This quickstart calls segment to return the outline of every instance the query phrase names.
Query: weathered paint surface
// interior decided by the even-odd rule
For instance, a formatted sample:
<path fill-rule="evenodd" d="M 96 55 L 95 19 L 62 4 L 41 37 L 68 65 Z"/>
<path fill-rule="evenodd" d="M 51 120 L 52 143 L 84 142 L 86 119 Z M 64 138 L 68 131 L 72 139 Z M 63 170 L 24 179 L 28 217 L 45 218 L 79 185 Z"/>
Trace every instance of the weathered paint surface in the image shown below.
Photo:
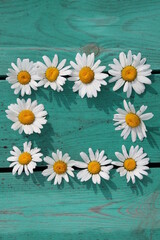
<path fill-rule="evenodd" d="M 115 239 L 158 240 L 160 236 L 160 176 L 160 169 L 151 168 L 149 177 L 145 177 L 142 182 L 137 182 L 134 186 L 126 183 L 125 178 L 120 178 L 116 171 L 112 170 L 110 183 L 103 182 L 101 186 L 93 186 L 90 182 L 86 184 L 79 183 L 76 178 L 71 180 L 70 184 L 65 183 L 58 187 L 46 181 L 39 171 L 28 178 L 23 175 L 19 177 L 12 176 L 11 173 L 0 173 L 0 239 L 14 239 L 18 240 L 39 239 L 53 239 L 58 240 L 69 239 L 83 240 L 90 239 L 106 240 Z M 101 59 L 103 64 L 108 67 L 114 57 L 118 57 L 119 52 L 132 49 L 134 53 L 142 52 L 142 56 L 147 57 L 152 69 L 160 69 L 159 29 L 160 15 L 160 1 L 121 1 L 116 0 L 110 1 L 105 0 L 99 1 L 92 0 L 86 1 L 57 0 L 51 1 L 36 0 L 32 1 L 4 1 L 0 0 L 0 75 L 5 75 L 11 62 L 15 62 L 17 57 L 28 58 L 35 61 L 40 60 L 43 55 L 51 57 L 57 52 L 61 58 L 67 58 L 67 63 L 74 58 L 77 52 L 95 53 L 96 57 Z M 86 151 L 90 146 L 94 149 L 104 149 L 109 158 L 115 159 L 114 152 L 121 150 L 122 143 L 129 147 L 132 143 L 129 137 L 125 142 L 120 136 L 120 132 L 115 132 L 112 119 L 116 109 L 122 106 L 122 102 L 126 95 L 120 90 L 116 93 L 112 91 L 113 84 L 109 84 L 103 88 L 96 99 L 81 99 L 77 94 L 72 92 L 72 82 L 67 82 L 62 93 L 57 93 L 47 89 L 41 88 L 31 96 L 32 100 L 37 99 L 39 103 L 43 103 L 48 113 L 48 122 L 42 131 L 40 137 L 35 134 L 27 137 L 11 130 L 11 122 L 5 118 L 5 110 L 10 103 L 16 102 L 16 97 L 6 80 L 0 80 L 0 108 L 1 112 L 0 123 L 0 168 L 10 166 L 6 160 L 13 145 L 21 146 L 24 141 L 29 140 L 41 148 L 44 156 L 51 155 L 51 152 L 59 148 L 71 155 L 73 159 L 80 160 L 79 151 Z M 152 86 L 147 86 L 146 91 L 142 96 L 133 95 L 130 100 L 138 108 L 143 104 L 148 106 L 148 112 L 152 111 L 155 115 L 153 119 L 147 122 L 148 130 L 148 138 L 142 142 L 138 141 L 133 145 L 140 144 L 148 154 L 152 162 L 160 162 L 160 152 L 159 148 L 160 142 L 160 113 L 159 109 L 160 103 L 160 75 L 153 75 L 151 78 L 153 82 Z"/>

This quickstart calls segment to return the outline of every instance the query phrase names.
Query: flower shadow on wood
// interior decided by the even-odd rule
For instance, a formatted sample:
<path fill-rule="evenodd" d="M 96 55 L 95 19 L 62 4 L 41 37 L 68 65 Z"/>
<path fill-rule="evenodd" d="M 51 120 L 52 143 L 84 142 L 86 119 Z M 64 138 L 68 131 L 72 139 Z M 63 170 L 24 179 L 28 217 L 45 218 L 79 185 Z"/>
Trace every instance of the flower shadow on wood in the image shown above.
<path fill-rule="evenodd" d="M 108 85 L 106 86 L 101 88 L 101 92 L 99 92 L 97 98 L 91 98 L 93 99 L 87 98 L 87 103 L 89 108 L 96 107 L 97 109 L 102 111 L 102 110 L 106 113 L 110 113 L 108 112 L 115 110 L 115 107 L 120 107 L 120 103 L 123 103 L 123 95 L 122 97 L 118 95 L 118 94 L 111 90 L 110 90 Z"/>
<path fill-rule="evenodd" d="M 148 176 L 143 176 L 143 179 L 141 180 L 140 181 L 137 177 L 136 180 L 135 184 L 132 184 L 131 180 L 129 183 L 127 183 L 128 188 L 129 186 L 130 188 L 134 194 L 139 195 L 141 194 L 142 196 L 144 193 L 145 186 L 146 188 L 148 185 L 153 183 L 152 179 Z M 149 169 L 148 173 L 149 175 L 151 171 Z"/>

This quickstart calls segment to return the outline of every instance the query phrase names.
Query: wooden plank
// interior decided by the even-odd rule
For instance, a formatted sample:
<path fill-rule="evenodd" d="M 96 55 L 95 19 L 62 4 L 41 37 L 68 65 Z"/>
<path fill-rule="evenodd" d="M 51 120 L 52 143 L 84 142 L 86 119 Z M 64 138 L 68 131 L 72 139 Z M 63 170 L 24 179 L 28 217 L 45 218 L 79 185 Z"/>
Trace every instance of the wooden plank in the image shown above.
<path fill-rule="evenodd" d="M 0 75 L 4 75 L 8 72 L 8 68 L 12 67 L 11 66 L 11 62 L 15 62 L 16 63 L 18 57 L 22 58 L 20 59 L 28 58 L 33 61 L 43 61 L 42 56 L 46 55 L 52 58 L 56 52 L 59 55 L 60 59 L 67 59 L 67 64 L 69 65 L 70 60 L 75 61 L 75 57 L 77 52 L 81 52 L 82 53 L 84 52 L 88 54 L 94 52 L 97 58 L 101 60 L 104 66 L 105 64 L 107 72 L 109 69 L 108 64 L 113 63 L 113 58 L 118 58 L 119 54 L 119 53 L 123 51 L 127 53 L 130 48 L 134 54 L 138 54 L 138 52 L 142 52 L 142 57 L 146 57 L 147 59 L 147 63 L 150 64 L 152 69 L 160 69 L 159 65 L 159 61 L 160 49 L 154 48 L 147 49 L 142 47 L 141 48 L 133 47 L 130 45 L 125 46 L 120 48 L 108 47 L 110 46 L 105 47 L 101 47 L 101 45 L 97 43 L 90 43 L 92 44 L 87 44 L 80 47 L 70 48 L 63 47 L 59 48 L 55 48 L 53 47 L 49 48 L 43 47 L 25 47 L 15 48 L 17 47 L 9 48 L 11 47 L 3 48 L 0 47 L 1 56 L 0 59 Z"/>
<path fill-rule="evenodd" d="M 50 182 L 46 182 L 41 173 L 37 173 L 28 178 L 24 176 L 16 177 L 6 173 L 0 174 L 0 186 L 1 190 L 0 205 L 0 239 L 21 239 L 25 240 L 30 239 L 62 239 L 72 239 L 83 240 L 88 238 L 102 240 L 119 239 L 119 235 L 122 239 L 137 240 L 151 239 L 156 240 L 160 238 L 160 188 L 159 177 L 160 169 L 152 169 L 149 177 L 145 177 L 142 182 L 138 182 L 135 186 L 126 183 L 125 178 L 120 178 L 118 174 L 114 172 L 109 183 L 104 182 L 99 186 L 94 186 L 90 183 L 82 184 L 77 181 L 72 179 L 70 184 L 64 183 L 61 187 L 53 186 Z"/>
<path fill-rule="evenodd" d="M 82 240 L 94 239 L 101 240 L 119 239 L 140 240 L 149 239 L 156 240 L 160 239 L 160 199 L 159 168 L 151 170 L 149 177 L 145 177 L 143 181 L 135 185 L 127 184 L 124 178 L 120 178 L 115 170 L 111 170 L 111 182 L 104 182 L 99 186 L 94 186 L 89 182 L 83 185 L 75 179 L 71 180 L 70 184 L 65 183 L 58 187 L 51 184 L 38 172 L 31 176 L 14 176 L 10 173 L 0 173 L 0 240 L 52 239 L 57 240 L 71 239 Z M 160 38 L 159 26 L 160 18 L 160 4 L 158 0 L 124 1 L 114 0 L 110 1 L 104 0 L 98 1 L 90 0 L 86 1 L 56 0 L 0 1 L 0 53 L 0 75 L 6 74 L 11 62 L 15 62 L 17 57 L 28 58 L 35 61 L 40 60 L 43 55 L 47 55 L 51 57 L 57 52 L 61 58 L 67 58 L 68 63 L 73 60 L 77 52 L 93 52 L 101 59 L 103 64 L 107 66 L 112 62 L 113 57 L 117 57 L 119 52 L 132 49 L 134 53 L 142 52 L 143 56 L 147 58 L 153 69 L 159 69 L 159 58 L 160 52 L 158 39 Z M 73 159 L 80 160 L 79 151 L 86 151 L 91 146 L 94 150 L 98 148 L 106 151 L 109 157 L 115 160 L 114 151 L 120 151 L 122 143 L 130 147 L 131 140 L 123 141 L 119 132 L 114 131 L 112 117 L 117 107 L 122 107 L 122 102 L 125 97 L 121 90 L 115 93 L 112 90 L 113 85 L 109 85 L 103 88 L 97 99 L 82 99 L 71 90 L 72 83 L 67 83 L 63 93 L 57 93 L 50 90 L 41 88 L 31 96 L 32 100 L 37 99 L 39 103 L 43 103 L 49 114 L 48 121 L 40 136 L 36 134 L 28 137 L 17 133 L 10 129 L 11 123 L 5 116 L 5 110 L 10 103 L 14 103 L 17 97 L 13 93 L 6 81 L 0 81 L 0 99 L 1 113 L 0 124 L 1 128 L 0 135 L 0 167 L 9 167 L 6 160 L 13 145 L 21 146 L 24 141 L 31 140 L 35 146 L 41 147 L 44 156 L 51 155 L 51 152 L 59 148 L 71 155 Z M 143 104 L 149 105 L 148 111 L 152 111 L 156 116 L 146 124 L 149 130 L 147 139 L 142 142 L 138 141 L 132 145 L 140 144 L 148 154 L 152 162 L 160 162 L 159 158 L 160 152 L 159 126 L 160 112 L 158 108 L 160 101 L 159 95 L 160 83 L 160 75 L 152 75 L 153 85 L 147 87 L 146 93 L 141 96 L 133 95 L 131 101 L 138 107 Z"/>
<path fill-rule="evenodd" d="M 0 10 L 0 20 L 1 24 L 0 29 L 1 34 L 0 43 L 0 50 L 1 54 L 0 61 L 0 74 L 5 74 L 11 62 L 16 60 L 17 57 L 25 58 L 28 57 L 35 61 L 40 60 L 42 55 L 46 54 L 52 57 L 55 52 L 60 53 L 61 57 L 65 57 L 69 60 L 73 60 L 77 51 L 91 52 L 95 52 L 103 61 L 107 65 L 112 61 L 113 57 L 116 57 L 120 51 L 127 51 L 131 49 L 136 53 L 141 50 L 143 56 L 147 57 L 153 68 L 159 68 L 159 57 L 160 53 L 158 40 L 160 37 L 159 27 L 160 17 L 160 2 L 157 0 L 149 1 L 151 0 L 141 1 L 137 0 L 133 1 L 123 1 L 115 0 L 111 1 L 103 0 L 100 3 L 94 0 L 70 1 L 59 0 L 49 1 L 39 1 L 35 0 L 23 1 L 16 0 L 14 1 L 1 1 Z"/>
<path fill-rule="evenodd" d="M 0 120 L 1 129 L 0 134 L 1 145 L 0 148 L 0 167 L 5 167 L 10 166 L 6 160 L 13 145 L 17 145 L 21 148 L 24 141 L 31 140 L 34 144 L 42 149 L 44 156 L 51 155 L 51 152 L 59 148 L 63 150 L 63 152 L 69 152 L 73 159 L 80 160 L 79 152 L 86 151 L 90 146 L 94 149 L 104 149 L 110 158 L 115 159 L 114 151 L 121 151 L 121 145 L 124 144 L 129 148 L 132 143 L 130 137 L 125 141 L 120 137 L 120 132 L 114 130 L 113 121 L 112 119 L 116 109 L 122 106 L 123 99 L 125 95 L 121 90 L 115 93 L 111 90 L 113 85 L 109 84 L 105 87 L 102 87 L 102 91 L 96 99 L 81 99 L 78 94 L 72 92 L 72 82 L 67 82 L 63 93 L 58 93 L 42 87 L 36 92 L 34 91 L 31 97 L 32 100 L 37 99 L 39 103 L 43 103 L 49 115 L 47 124 L 42 131 L 41 135 L 34 134 L 30 136 L 21 135 L 10 128 L 12 124 L 10 120 L 6 119 L 5 110 L 10 103 L 15 103 L 17 97 L 10 88 L 10 85 L 5 81 L 0 81 L 1 93 L 0 103 L 2 114 Z M 148 127 L 148 138 L 141 142 L 138 139 L 134 145 L 138 144 L 143 147 L 150 157 L 151 162 L 160 162 L 159 158 L 160 152 L 159 146 L 160 144 L 160 127 L 159 122 L 160 116 L 160 112 L 157 107 L 160 103 L 160 98 L 157 89 L 160 89 L 160 75 L 155 75 L 151 77 L 153 82 L 152 86 L 147 86 L 146 92 L 143 96 L 133 95 L 131 100 L 138 109 L 143 104 L 148 106 L 148 112 L 152 111 L 155 115 L 154 118 L 146 123 Z"/>

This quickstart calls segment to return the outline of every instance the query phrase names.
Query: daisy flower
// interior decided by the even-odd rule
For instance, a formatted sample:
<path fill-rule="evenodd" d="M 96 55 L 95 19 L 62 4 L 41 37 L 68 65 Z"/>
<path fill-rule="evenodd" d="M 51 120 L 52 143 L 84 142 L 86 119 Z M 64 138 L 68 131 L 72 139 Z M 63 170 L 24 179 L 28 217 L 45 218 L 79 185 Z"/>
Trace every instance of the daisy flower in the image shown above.
<path fill-rule="evenodd" d="M 68 78 L 68 80 L 76 82 L 75 83 L 73 87 L 73 92 L 74 92 L 78 91 L 81 98 L 83 98 L 86 94 L 88 98 L 95 97 L 97 97 L 97 91 L 100 91 L 101 85 L 107 85 L 107 83 L 104 79 L 108 77 L 108 74 L 104 73 L 102 73 L 106 67 L 104 66 L 99 66 L 101 62 L 100 60 L 99 60 L 94 63 L 94 53 L 91 54 L 87 56 L 84 52 L 81 56 L 78 52 L 75 59 L 76 63 L 70 61 L 71 66 L 75 69 L 73 71 L 72 69 L 71 77 Z"/>
<path fill-rule="evenodd" d="M 132 143 L 133 142 L 135 142 L 137 137 L 137 135 L 141 142 L 143 139 L 147 137 L 146 133 L 147 131 L 144 121 L 147 120 L 151 119 L 154 115 L 151 113 L 144 113 L 147 108 L 147 106 L 142 105 L 138 111 L 136 113 L 134 105 L 132 105 L 129 101 L 128 105 L 127 102 L 124 100 L 123 102 L 125 110 L 119 108 L 116 110 L 118 113 L 119 114 L 114 114 L 114 118 L 113 120 L 117 122 L 113 125 L 118 126 L 114 129 L 117 130 L 123 130 L 121 134 L 121 138 L 122 136 L 125 141 L 131 132 Z"/>
<path fill-rule="evenodd" d="M 17 171 L 19 176 L 20 175 L 24 169 L 25 174 L 28 175 L 33 173 L 33 168 L 34 170 L 37 165 L 37 162 L 41 162 L 42 160 L 41 158 L 43 154 L 41 153 L 40 152 L 41 149 L 39 148 L 35 148 L 31 149 L 32 142 L 25 142 L 23 145 L 23 150 L 21 153 L 20 149 L 15 146 L 14 146 L 12 151 L 10 151 L 11 156 L 6 160 L 12 163 L 10 165 L 9 167 L 13 167 L 12 174 L 13 172 L 13 176 Z"/>
<path fill-rule="evenodd" d="M 101 182 L 101 177 L 107 180 L 111 179 L 110 178 L 109 173 L 110 175 L 110 171 L 113 167 L 113 166 L 109 164 L 113 161 L 109 159 L 107 161 L 107 156 L 104 155 L 104 151 L 99 152 L 98 149 L 94 154 L 92 149 L 90 147 L 89 150 L 89 158 L 86 153 L 82 152 L 81 151 L 80 155 L 84 161 L 85 162 L 76 162 L 76 166 L 80 168 L 85 168 L 82 170 L 77 174 L 77 178 L 80 179 L 81 182 L 88 181 L 91 177 L 94 184 L 98 183 L 99 185 Z"/>
<path fill-rule="evenodd" d="M 138 145 L 135 147 L 131 146 L 129 153 L 130 154 L 128 154 L 125 146 L 123 144 L 122 149 L 123 154 L 118 152 L 115 152 L 116 157 L 119 159 L 119 163 L 118 161 L 114 161 L 111 163 L 119 167 L 117 170 L 117 172 L 119 172 L 121 177 L 126 175 L 127 182 L 129 182 L 131 178 L 133 185 L 135 182 L 135 177 L 137 177 L 141 180 L 143 179 L 143 175 L 147 175 L 146 176 L 149 174 L 145 171 L 150 169 L 148 168 L 150 167 L 146 166 L 149 162 L 149 158 L 145 157 L 148 155 L 145 153 L 143 153 L 143 148 L 141 147 L 140 149 Z"/>
<path fill-rule="evenodd" d="M 151 80 L 147 77 L 151 75 L 151 71 L 150 66 L 149 64 L 146 64 L 146 58 L 141 59 L 141 53 L 138 53 L 138 55 L 132 55 L 132 54 L 131 50 L 129 50 L 127 55 L 123 52 L 122 51 L 119 55 L 119 62 L 118 60 L 114 58 L 113 60 L 114 64 L 109 64 L 110 69 L 112 70 L 108 70 L 109 74 L 113 76 L 109 81 L 110 83 L 112 82 L 116 82 L 115 86 L 113 88 L 114 92 L 120 88 L 124 85 L 123 90 L 125 92 L 127 92 L 127 97 L 129 98 L 130 97 L 132 92 L 132 87 L 137 94 L 141 94 L 143 93 L 145 89 L 145 85 L 143 84 L 151 84 Z"/>
<path fill-rule="evenodd" d="M 70 160 L 70 156 L 66 152 L 63 156 L 62 153 L 62 151 L 58 150 L 57 151 L 56 153 L 52 152 L 52 158 L 48 156 L 44 158 L 44 161 L 48 164 L 48 168 L 43 171 L 42 174 L 44 176 L 48 176 L 47 181 L 52 181 L 54 178 L 54 185 L 59 184 L 61 184 L 63 177 L 66 182 L 69 182 L 69 178 L 68 175 L 71 175 L 69 176 L 74 177 L 74 172 L 73 174 L 74 169 L 72 167 L 75 163 L 75 161 L 74 160 Z"/>
<path fill-rule="evenodd" d="M 33 132 L 37 133 L 41 133 L 41 129 L 44 127 L 42 125 L 46 124 L 47 120 L 46 119 L 47 111 L 44 111 L 44 106 L 45 105 L 41 104 L 38 105 L 36 100 L 32 102 L 31 103 L 31 99 L 28 99 L 26 102 L 23 98 L 22 100 L 18 99 L 17 100 L 17 104 L 12 104 L 8 106 L 8 109 L 10 110 L 6 110 L 7 118 L 14 122 L 14 123 L 11 128 L 16 131 L 16 130 L 20 129 L 19 130 L 20 135 L 23 131 L 27 134 L 32 134 Z"/>
<path fill-rule="evenodd" d="M 17 65 L 16 65 L 13 63 L 11 63 L 11 67 L 12 65 L 13 69 L 10 68 L 8 69 L 9 73 L 7 73 L 7 76 L 9 77 L 6 78 L 9 83 L 12 84 L 11 88 L 14 89 L 14 94 L 18 94 L 20 91 L 22 98 L 25 94 L 30 95 L 31 93 L 31 89 L 37 90 L 38 83 L 35 81 L 39 80 L 39 77 L 37 75 L 37 70 L 34 63 L 28 59 L 24 59 L 22 60 L 19 58 L 17 58 Z"/>
<path fill-rule="evenodd" d="M 63 90 L 62 86 L 64 85 L 66 80 L 66 76 L 71 74 L 71 70 L 69 70 L 70 66 L 68 66 L 64 67 L 65 63 L 66 63 L 66 59 L 63 59 L 58 65 L 58 57 L 56 53 L 52 61 L 46 56 L 41 57 L 43 58 L 45 64 L 41 63 L 42 62 L 37 62 L 37 72 L 40 79 L 40 80 L 38 84 L 39 86 L 43 86 L 44 84 L 44 88 L 47 88 L 49 85 L 53 90 L 57 90 L 58 92 L 63 91 Z"/>

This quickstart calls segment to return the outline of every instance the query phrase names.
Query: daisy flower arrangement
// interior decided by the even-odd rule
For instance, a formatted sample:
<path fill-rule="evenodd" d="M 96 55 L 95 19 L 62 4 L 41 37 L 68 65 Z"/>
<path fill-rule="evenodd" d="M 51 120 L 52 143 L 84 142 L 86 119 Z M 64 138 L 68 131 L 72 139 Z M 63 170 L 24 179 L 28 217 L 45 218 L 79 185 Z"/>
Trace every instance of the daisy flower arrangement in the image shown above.
<path fill-rule="evenodd" d="M 97 60 L 95 63 L 95 58 L 94 53 L 91 54 L 87 56 L 84 52 L 81 56 L 80 53 L 77 53 L 76 58 L 75 57 L 76 63 L 70 60 L 70 63 L 73 68 L 73 69 L 71 73 L 71 77 L 68 78 L 69 81 L 74 81 L 73 92 L 78 92 L 81 98 L 83 98 L 86 94 L 88 98 L 97 97 L 97 92 L 101 92 L 101 85 L 107 85 L 107 83 L 104 79 L 108 78 L 108 74 L 102 72 L 104 71 L 106 67 L 104 66 L 100 66 L 101 60 Z"/>
<path fill-rule="evenodd" d="M 30 95 L 31 93 L 31 89 L 36 90 L 37 90 L 38 85 L 37 80 L 39 80 L 40 79 L 37 74 L 37 69 L 34 63 L 28 59 L 24 59 L 22 60 L 19 58 L 17 58 L 17 66 L 15 63 L 11 63 L 11 65 L 13 69 L 10 68 L 8 69 L 9 73 L 7 73 L 7 77 L 6 80 L 12 85 L 11 88 L 14 89 L 14 94 L 18 94 L 20 91 L 20 93 L 22 97 L 26 94 L 26 95 Z"/>
<path fill-rule="evenodd" d="M 86 153 L 82 152 L 81 151 L 80 155 L 84 162 L 76 162 L 76 166 L 83 169 L 84 170 L 79 171 L 77 175 L 77 177 L 81 182 L 85 182 L 91 179 L 94 184 L 100 184 L 101 182 L 101 178 L 108 180 L 110 179 L 110 171 L 113 167 L 113 165 L 111 165 L 112 160 L 111 159 L 107 159 L 107 157 L 104 153 L 106 152 L 102 151 L 100 153 L 98 149 L 95 153 L 94 153 L 92 149 L 90 147 L 89 149 L 89 157 Z"/>
<path fill-rule="evenodd" d="M 52 89 L 58 91 L 58 92 L 63 91 L 63 87 L 61 87 L 65 84 L 66 80 L 66 76 L 71 74 L 70 66 L 65 66 L 66 60 L 67 59 L 64 59 L 60 62 L 58 64 L 58 56 L 56 53 L 51 61 L 50 58 L 46 56 L 42 56 L 44 63 L 40 62 L 37 62 L 37 72 L 40 80 L 38 84 L 38 86 L 44 86 L 44 88 L 46 88 L 50 86 Z"/>
<path fill-rule="evenodd" d="M 146 58 L 141 58 L 141 53 L 138 53 L 138 55 L 133 55 L 131 51 L 132 50 L 129 50 L 127 55 L 123 52 L 122 51 L 119 55 L 119 60 L 118 60 L 114 58 L 113 61 L 115 63 L 109 65 L 110 68 L 109 73 L 112 77 L 109 81 L 110 83 L 115 82 L 116 82 L 113 88 L 114 91 L 116 91 L 123 86 L 123 91 L 127 93 L 127 97 L 129 98 L 130 97 L 132 93 L 132 88 L 137 94 L 141 94 L 144 92 L 145 88 L 145 84 L 151 84 L 151 80 L 147 77 L 151 75 L 151 71 L 150 66 L 149 64 L 146 64 Z"/>
<path fill-rule="evenodd" d="M 56 151 L 58 152 L 52 152 L 52 158 L 48 156 L 44 158 L 44 161 L 48 164 L 47 167 L 42 173 L 43 176 L 48 177 L 47 180 L 48 181 L 52 181 L 54 178 L 54 185 L 59 184 L 61 184 L 63 178 L 66 182 L 69 182 L 69 178 L 68 176 L 74 177 L 74 172 L 73 174 L 74 169 L 73 166 L 74 166 L 76 161 L 70 159 L 70 157 L 68 153 L 62 154 L 62 151 L 58 150 Z"/>
<path fill-rule="evenodd" d="M 21 96 L 30 95 L 32 89 L 36 91 L 39 86 L 49 87 L 55 91 L 59 92 L 63 91 L 63 87 L 67 79 L 74 82 L 73 88 L 73 92 L 78 92 L 81 98 L 88 97 L 88 98 L 97 97 L 97 93 L 101 91 L 101 85 L 107 85 L 106 79 L 109 75 L 104 71 L 106 67 L 101 65 L 101 60 L 95 61 L 94 53 L 88 55 L 77 53 L 75 58 L 75 62 L 70 61 L 70 65 L 66 66 L 66 59 L 59 61 L 56 53 L 52 59 L 46 56 L 42 56 L 44 63 L 40 62 L 34 63 L 28 59 L 22 59 L 18 58 L 16 64 L 11 63 L 12 69 L 8 68 L 7 79 L 16 94 L 20 93 Z M 55 152 L 52 152 L 52 157 L 46 156 L 43 161 L 47 164 L 47 168 L 42 171 L 42 176 L 47 177 L 47 181 L 53 181 L 54 185 L 61 184 L 63 180 L 69 183 L 70 177 L 74 177 L 74 170 L 78 168 L 77 178 L 82 182 L 86 182 L 90 180 L 95 184 L 100 184 L 102 179 L 110 180 L 110 172 L 113 166 L 117 166 L 117 172 L 122 176 L 126 176 L 127 182 L 131 180 L 134 185 L 136 178 L 142 180 L 144 175 L 148 176 L 149 165 L 149 159 L 146 153 L 143 152 L 143 148 L 138 146 L 131 146 L 129 152 L 123 144 L 122 147 L 122 153 L 114 152 L 119 161 L 113 161 L 106 156 L 104 150 L 94 152 L 90 147 L 88 156 L 85 152 L 81 152 L 80 155 L 83 161 L 78 161 L 72 160 L 68 153 L 63 154 L 59 149 Z M 133 90 L 138 94 L 142 94 L 145 90 L 145 84 L 151 84 L 151 80 L 148 78 L 151 74 L 150 64 L 146 64 L 146 58 L 141 58 L 141 52 L 134 56 L 130 49 L 126 55 L 123 51 L 119 55 L 119 59 L 113 59 L 113 64 L 109 64 L 110 69 L 108 72 L 112 77 L 109 81 L 110 83 L 115 82 L 113 89 L 115 91 L 122 87 L 128 98 L 131 96 Z M 7 118 L 13 122 L 11 128 L 16 131 L 18 130 L 20 134 L 24 133 L 29 135 L 35 133 L 40 134 L 43 127 L 47 122 L 46 117 L 48 113 L 45 109 L 43 104 L 38 104 L 36 100 L 32 101 L 29 97 L 27 100 L 18 98 L 17 103 L 9 105 L 6 111 Z M 133 143 L 138 137 L 140 141 L 147 137 L 147 129 L 144 122 L 153 118 L 153 112 L 145 113 L 147 106 L 142 105 L 137 111 L 134 105 L 124 99 L 123 103 L 124 109 L 118 108 L 116 113 L 113 118 L 114 122 L 115 130 L 121 130 L 121 136 L 125 140 L 130 134 Z M 10 151 L 11 156 L 7 160 L 12 168 L 12 173 L 20 175 L 23 171 L 27 175 L 32 174 L 38 162 L 42 162 L 42 155 L 40 148 L 32 148 L 31 142 L 24 142 L 22 152 L 18 147 L 14 146 L 12 151 Z"/>
<path fill-rule="evenodd" d="M 147 106 L 142 105 L 138 111 L 136 112 L 134 105 L 129 102 L 127 105 L 127 103 L 125 100 L 123 101 L 124 109 L 118 108 L 117 110 L 117 114 L 114 115 L 114 119 L 113 120 L 117 123 L 113 124 L 116 126 L 115 130 L 122 130 L 121 137 L 125 138 L 124 139 L 124 140 L 131 134 L 132 143 L 133 142 L 135 142 L 137 137 L 137 135 L 141 142 L 143 139 L 147 137 L 146 133 L 147 131 L 144 121 L 151 119 L 153 116 L 153 114 L 151 113 L 143 113 L 146 111 L 147 107 Z"/>
<path fill-rule="evenodd" d="M 30 98 L 27 101 L 18 99 L 17 100 L 17 104 L 12 104 L 8 106 L 8 110 L 6 110 L 7 118 L 13 122 L 14 122 L 11 128 L 16 131 L 17 130 L 18 130 L 20 134 L 24 131 L 25 134 L 32 134 L 33 132 L 38 133 L 40 134 L 44 124 L 46 124 L 47 120 L 46 119 L 47 111 L 44 110 L 44 105 L 42 104 L 38 104 L 36 100 L 32 102 Z"/>
<path fill-rule="evenodd" d="M 131 146 L 131 147 L 128 154 L 126 148 L 123 144 L 122 148 L 122 152 L 123 153 L 115 152 L 115 154 L 119 161 L 112 161 L 112 164 L 116 166 L 118 166 L 117 172 L 119 173 L 121 177 L 126 176 L 127 182 L 128 182 L 131 180 L 134 185 L 135 181 L 135 177 L 139 178 L 141 180 L 143 179 L 143 175 L 146 175 L 147 177 L 148 173 L 149 167 L 147 166 L 149 162 L 149 158 L 148 158 L 146 153 L 143 153 L 143 148 L 141 147 L 140 149 L 138 145 L 135 147 Z"/>
<path fill-rule="evenodd" d="M 32 145 L 31 142 L 25 142 L 23 145 L 23 151 L 21 151 L 18 147 L 14 146 L 12 151 L 10 151 L 11 156 L 7 159 L 11 164 L 10 163 L 10 167 L 14 167 L 13 168 L 12 172 L 14 176 L 17 172 L 19 176 L 24 171 L 26 175 L 32 174 L 33 172 L 33 171 L 37 165 L 38 162 L 42 162 L 41 156 L 42 157 L 41 149 L 39 148 L 31 148 Z"/>

